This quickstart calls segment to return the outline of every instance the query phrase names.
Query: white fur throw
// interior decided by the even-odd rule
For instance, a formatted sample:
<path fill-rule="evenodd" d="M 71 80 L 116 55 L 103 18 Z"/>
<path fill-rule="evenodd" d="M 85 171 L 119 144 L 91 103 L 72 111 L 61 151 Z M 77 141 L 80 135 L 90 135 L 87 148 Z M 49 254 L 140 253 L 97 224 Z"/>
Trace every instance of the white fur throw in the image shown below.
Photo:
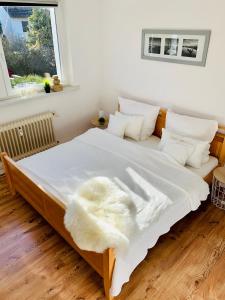
<path fill-rule="evenodd" d="M 94 251 L 98 253 L 103 253 L 107 248 L 124 249 L 129 245 L 129 241 L 131 234 L 135 229 L 136 225 L 135 216 L 136 212 L 135 207 L 130 196 L 119 188 L 116 184 L 106 177 L 96 177 L 87 181 L 79 188 L 68 206 L 65 216 L 64 222 L 67 229 L 75 242 L 81 250 Z"/>

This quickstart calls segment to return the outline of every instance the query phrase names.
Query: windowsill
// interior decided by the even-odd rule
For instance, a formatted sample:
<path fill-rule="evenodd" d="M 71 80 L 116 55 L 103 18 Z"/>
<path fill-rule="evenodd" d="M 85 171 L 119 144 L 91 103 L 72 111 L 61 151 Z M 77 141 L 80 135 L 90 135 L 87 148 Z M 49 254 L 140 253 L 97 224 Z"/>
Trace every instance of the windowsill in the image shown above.
<path fill-rule="evenodd" d="M 36 99 L 44 98 L 44 99 L 53 97 L 54 96 L 58 96 L 62 95 L 62 96 L 66 94 L 80 89 L 80 87 L 79 85 L 76 85 L 72 86 L 64 86 L 64 90 L 60 92 L 55 92 L 47 93 L 43 92 L 35 93 L 37 94 L 27 96 L 19 97 L 17 95 L 13 96 L 8 96 L 10 97 L 0 99 L 0 107 L 22 102 Z"/>

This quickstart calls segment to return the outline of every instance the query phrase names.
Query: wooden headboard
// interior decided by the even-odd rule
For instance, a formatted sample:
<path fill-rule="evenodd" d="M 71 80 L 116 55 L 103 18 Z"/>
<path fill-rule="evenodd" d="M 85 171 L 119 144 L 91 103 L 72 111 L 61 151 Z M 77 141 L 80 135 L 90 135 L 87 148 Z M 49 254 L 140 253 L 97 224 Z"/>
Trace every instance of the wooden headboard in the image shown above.
<path fill-rule="evenodd" d="M 220 165 L 224 165 L 225 161 L 225 134 L 220 133 L 218 132 L 215 137 L 211 144 L 210 153 L 213 156 L 217 157 Z M 166 118 L 167 110 L 163 109 L 161 109 L 157 119 L 155 130 L 153 134 L 161 138 L 162 132 L 162 128 L 165 128 Z"/>

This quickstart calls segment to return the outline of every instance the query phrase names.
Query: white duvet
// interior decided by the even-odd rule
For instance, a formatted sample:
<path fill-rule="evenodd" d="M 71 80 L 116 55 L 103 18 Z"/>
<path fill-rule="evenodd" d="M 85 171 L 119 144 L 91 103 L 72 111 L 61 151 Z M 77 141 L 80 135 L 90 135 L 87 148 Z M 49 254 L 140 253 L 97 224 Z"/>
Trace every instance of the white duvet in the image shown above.
<path fill-rule="evenodd" d="M 58 146 L 49 150 L 20 161 L 18 165 L 28 173 L 36 183 L 41 185 L 56 196 L 67 205 L 73 196 L 78 186 L 87 180 L 94 177 L 101 176 L 116 179 L 122 188 L 137 195 L 140 200 L 139 207 L 144 212 L 143 208 L 149 200 L 148 189 L 143 188 L 146 184 L 150 183 L 153 187 L 171 200 L 172 204 L 168 206 L 165 210 L 146 227 L 141 232 L 137 231 L 132 235 L 128 249 L 124 251 L 117 250 L 116 259 L 111 292 L 114 297 L 119 294 L 123 284 L 128 281 L 131 274 L 136 267 L 145 257 L 149 248 L 153 247 L 161 235 L 169 231 L 170 227 L 192 210 L 196 210 L 199 206 L 202 200 L 206 199 L 209 192 L 208 185 L 197 175 L 172 161 L 164 154 L 158 151 L 145 148 L 121 139 L 99 129 L 92 129 L 70 142 Z M 143 213 L 142 217 L 139 221 L 145 220 L 148 215 Z M 130 169 L 130 173 L 126 171 Z"/>

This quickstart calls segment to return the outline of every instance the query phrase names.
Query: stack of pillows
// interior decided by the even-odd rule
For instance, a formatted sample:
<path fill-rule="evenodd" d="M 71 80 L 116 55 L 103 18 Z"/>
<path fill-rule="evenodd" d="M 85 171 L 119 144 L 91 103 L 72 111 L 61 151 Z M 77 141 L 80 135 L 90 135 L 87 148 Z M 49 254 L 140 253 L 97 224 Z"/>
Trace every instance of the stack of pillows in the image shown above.
<path fill-rule="evenodd" d="M 210 144 L 213 140 L 218 129 L 218 122 L 214 120 L 210 120 L 191 117 L 189 116 L 181 115 L 168 111 L 166 119 L 166 128 L 162 132 L 162 137 L 159 146 L 160 150 L 166 153 L 183 166 L 186 165 L 190 166 L 194 168 L 201 168 L 201 166 L 209 161 L 209 154 Z"/>
<path fill-rule="evenodd" d="M 209 152 L 210 144 L 214 138 L 218 128 L 218 122 L 214 120 L 201 119 L 178 114 L 168 111 L 166 119 L 166 127 L 162 132 L 162 137 L 158 146 L 159 150 L 171 157 L 178 163 L 183 166 L 188 165 L 194 168 L 201 168 L 201 166 L 209 161 Z M 109 125 L 107 129 L 110 133 L 122 138 L 125 136 L 133 139 L 136 141 L 143 141 L 148 139 L 154 132 L 157 118 L 159 113 L 160 107 L 142 103 L 120 97 L 119 98 L 120 112 L 116 112 L 115 115 L 110 115 Z"/>
<path fill-rule="evenodd" d="M 147 104 L 119 97 L 120 112 L 116 112 L 115 115 L 110 115 L 109 124 L 107 130 L 111 133 L 120 137 L 123 138 L 124 136 L 129 137 L 137 141 L 143 141 L 147 139 L 152 135 L 154 131 L 157 118 L 159 113 L 160 107 L 158 106 L 154 106 Z"/>

